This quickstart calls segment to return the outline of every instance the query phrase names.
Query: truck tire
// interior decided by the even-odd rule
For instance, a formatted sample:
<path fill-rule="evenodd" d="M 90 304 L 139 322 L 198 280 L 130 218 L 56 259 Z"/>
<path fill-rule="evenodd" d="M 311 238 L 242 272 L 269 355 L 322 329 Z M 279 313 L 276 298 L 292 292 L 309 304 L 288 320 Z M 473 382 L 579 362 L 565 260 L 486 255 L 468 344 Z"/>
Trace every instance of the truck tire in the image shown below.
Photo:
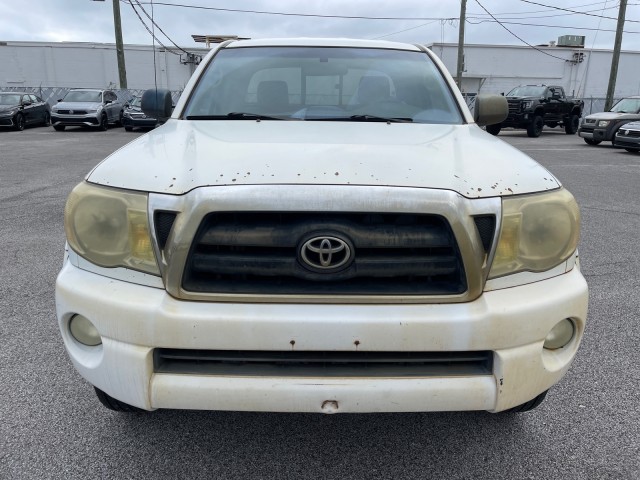
<path fill-rule="evenodd" d="M 582 139 L 589 145 L 595 146 L 596 145 L 600 144 L 601 142 L 600 140 L 596 140 L 587 138 Z"/>
<path fill-rule="evenodd" d="M 565 133 L 569 135 L 572 135 L 576 133 L 578 129 L 579 125 L 579 116 L 575 114 L 571 114 L 567 119 L 564 124 Z"/>
<path fill-rule="evenodd" d="M 527 126 L 527 134 L 529 137 L 536 138 L 540 136 L 542 132 L 544 125 L 543 117 L 539 115 L 535 115 Z"/>
<path fill-rule="evenodd" d="M 146 411 L 136 407 L 129 405 L 114 398 L 110 396 L 101 390 L 96 387 L 94 387 L 97 396 L 101 404 L 107 408 L 111 410 L 119 412 L 138 413 L 145 413 Z"/>
<path fill-rule="evenodd" d="M 541 404 L 545 398 L 549 390 L 546 390 L 533 399 L 520 405 L 505 411 L 505 413 L 518 413 L 527 412 L 532 410 Z"/>
<path fill-rule="evenodd" d="M 492 135 L 497 136 L 501 130 L 501 124 L 495 124 L 491 125 L 487 125 L 486 127 L 486 131 Z"/>

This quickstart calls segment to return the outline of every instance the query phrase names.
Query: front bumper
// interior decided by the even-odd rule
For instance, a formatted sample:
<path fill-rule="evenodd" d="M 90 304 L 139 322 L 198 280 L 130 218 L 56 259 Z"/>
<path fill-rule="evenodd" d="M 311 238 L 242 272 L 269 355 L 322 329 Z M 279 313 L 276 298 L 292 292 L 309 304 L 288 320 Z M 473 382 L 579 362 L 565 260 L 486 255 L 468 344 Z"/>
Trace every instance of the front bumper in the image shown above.
<path fill-rule="evenodd" d="M 158 122 L 153 118 L 144 117 L 146 118 L 138 117 L 130 117 L 124 116 L 122 119 L 122 125 L 125 127 L 129 127 L 136 128 L 134 127 L 147 128 L 154 128 Z"/>
<path fill-rule="evenodd" d="M 582 138 L 601 142 L 604 141 L 612 141 L 612 131 L 610 131 L 606 128 L 586 128 L 580 127 L 578 130 L 578 135 Z"/>
<path fill-rule="evenodd" d="M 524 403 L 558 382 L 568 369 L 576 353 L 583 333 L 587 310 L 587 284 L 577 268 L 547 280 L 513 288 L 486 292 L 473 302 L 459 304 L 393 305 L 242 304 L 176 300 L 160 288 L 137 285 L 88 272 L 75 266 L 67 259 L 56 281 L 56 300 L 58 321 L 66 349 L 76 369 L 90 383 L 123 402 L 148 410 L 163 408 L 248 411 L 326 412 L 327 401 L 341 412 L 383 412 L 487 410 L 500 411 Z M 154 372 L 154 352 L 156 348 L 203 350 L 284 351 L 443 352 L 493 351 L 493 374 L 414 377 L 366 377 L 331 377 L 237 376 Z M 69 320 L 76 312 L 90 319 L 102 336 L 102 346 L 88 347 L 77 342 L 69 333 Z M 577 328 L 573 340 L 561 350 L 543 350 L 543 341 L 556 322 L 570 317 Z"/>
<path fill-rule="evenodd" d="M 93 113 L 91 114 L 77 115 L 63 114 L 51 112 L 51 124 L 55 126 L 98 126 L 100 122 L 98 114 Z"/>

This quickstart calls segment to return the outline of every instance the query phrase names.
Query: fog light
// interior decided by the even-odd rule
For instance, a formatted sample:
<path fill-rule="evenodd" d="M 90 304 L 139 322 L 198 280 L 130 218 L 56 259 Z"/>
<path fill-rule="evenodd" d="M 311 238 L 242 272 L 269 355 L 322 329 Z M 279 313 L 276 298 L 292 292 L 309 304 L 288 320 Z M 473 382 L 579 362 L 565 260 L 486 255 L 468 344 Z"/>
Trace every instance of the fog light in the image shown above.
<path fill-rule="evenodd" d="M 96 346 L 101 344 L 101 338 L 95 326 L 84 316 L 77 314 L 70 319 L 69 328 L 72 336 L 79 342 L 88 346 Z"/>
<path fill-rule="evenodd" d="M 575 329 L 573 322 L 569 319 L 564 319 L 557 323 L 549 333 L 546 338 L 544 344 L 544 348 L 553 350 L 554 349 L 562 348 L 570 342 L 573 337 Z"/>

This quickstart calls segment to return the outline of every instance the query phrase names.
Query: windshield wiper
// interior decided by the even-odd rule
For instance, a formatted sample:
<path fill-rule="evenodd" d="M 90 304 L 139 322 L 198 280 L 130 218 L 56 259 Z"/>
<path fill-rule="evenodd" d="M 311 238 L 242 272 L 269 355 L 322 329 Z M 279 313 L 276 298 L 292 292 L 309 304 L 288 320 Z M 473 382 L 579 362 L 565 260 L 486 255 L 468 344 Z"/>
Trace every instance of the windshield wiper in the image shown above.
<path fill-rule="evenodd" d="M 384 117 L 366 114 L 358 114 L 354 115 L 341 117 L 328 117 L 306 118 L 305 121 L 351 121 L 374 122 L 399 123 L 412 123 L 413 119 L 409 117 Z"/>
<path fill-rule="evenodd" d="M 279 117 L 275 117 L 264 115 L 252 113 L 236 112 L 231 112 L 225 115 L 190 115 L 185 118 L 188 120 L 284 120 L 284 118 Z"/>

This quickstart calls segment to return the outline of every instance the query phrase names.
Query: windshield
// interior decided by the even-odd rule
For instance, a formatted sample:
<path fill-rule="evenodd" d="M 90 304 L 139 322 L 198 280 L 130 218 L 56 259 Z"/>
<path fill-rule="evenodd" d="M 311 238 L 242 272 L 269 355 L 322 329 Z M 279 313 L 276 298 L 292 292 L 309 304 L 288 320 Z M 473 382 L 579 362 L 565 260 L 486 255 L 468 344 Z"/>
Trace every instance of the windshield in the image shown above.
<path fill-rule="evenodd" d="M 16 94 L 0 94 L 0 105 L 7 105 L 11 106 L 16 105 L 20 105 L 20 95 Z"/>
<path fill-rule="evenodd" d="M 511 90 L 506 96 L 511 97 L 543 97 L 546 87 L 544 86 L 519 86 Z"/>
<path fill-rule="evenodd" d="M 129 105 L 135 107 L 140 107 L 141 105 L 141 97 L 134 97 L 129 101 Z"/>
<path fill-rule="evenodd" d="M 75 90 L 73 91 L 69 91 L 64 97 L 63 101 L 68 102 L 102 102 L 102 92 L 98 91 L 80 90 Z"/>
<path fill-rule="evenodd" d="M 617 103 L 611 108 L 610 112 L 623 113 L 640 113 L 640 98 L 624 98 Z"/>
<path fill-rule="evenodd" d="M 185 118 L 197 120 L 215 119 L 254 120 L 258 118 L 269 119 L 347 121 L 402 121 L 406 122 L 458 124 L 462 123 L 462 117 L 454 98 L 438 69 L 426 54 L 419 52 L 379 49 L 317 47 L 245 47 L 224 49 L 217 53 L 200 80 L 185 109 Z"/>

